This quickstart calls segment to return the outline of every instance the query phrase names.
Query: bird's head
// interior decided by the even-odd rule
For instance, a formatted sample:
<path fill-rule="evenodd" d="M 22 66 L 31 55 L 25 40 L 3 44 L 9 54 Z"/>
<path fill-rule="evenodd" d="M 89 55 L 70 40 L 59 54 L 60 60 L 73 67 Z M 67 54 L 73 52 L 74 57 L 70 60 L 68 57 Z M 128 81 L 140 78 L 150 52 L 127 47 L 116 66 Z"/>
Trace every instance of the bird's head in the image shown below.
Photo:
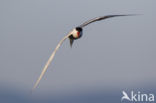
<path fill-rule="evenodd" d="M 77 32 L 79 39 L 82 35 L 83 29 L 81 27 L 77 27 L 75 28 Z"/>
<path fill-rule="evenodd" d="M 76 29 L 75 27 L 71 33 L 73 38 L 73 39 L 77 39 L 81 37 L 82 37 L 82 31 L 83 31 L 81 27 L 76 27 Z"/>

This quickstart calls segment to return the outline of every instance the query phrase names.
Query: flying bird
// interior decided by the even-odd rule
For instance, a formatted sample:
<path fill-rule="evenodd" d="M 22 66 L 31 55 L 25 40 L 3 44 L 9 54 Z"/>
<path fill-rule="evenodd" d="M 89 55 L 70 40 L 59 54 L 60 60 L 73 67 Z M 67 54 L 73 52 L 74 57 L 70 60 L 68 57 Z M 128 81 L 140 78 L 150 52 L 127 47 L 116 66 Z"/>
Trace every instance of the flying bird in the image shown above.
<path fill-rule="evenodd" d="M 68 38 L 69 38 L 70 42 L 70 46 L 72 47 L 74 40 L 76 40 L 82 37 L 83 33 L 83 28 L 92 23 L 98 21 L 103 20 L 109 18 L 123 16 L 132 16 L 131 14 L 129 15 L 110 15 L 98 17 L 92 19 L 87 21 L 80 25 L 76 27 L 64 37 L 63 38 L 58 44 L 52 53 L 43 69 L 40 75 L 32 89 L 33 90 L 37 87 L 39 83 L 47 69 L 49 65 L 52 61 L 57 51 L 65 40 Z"/>

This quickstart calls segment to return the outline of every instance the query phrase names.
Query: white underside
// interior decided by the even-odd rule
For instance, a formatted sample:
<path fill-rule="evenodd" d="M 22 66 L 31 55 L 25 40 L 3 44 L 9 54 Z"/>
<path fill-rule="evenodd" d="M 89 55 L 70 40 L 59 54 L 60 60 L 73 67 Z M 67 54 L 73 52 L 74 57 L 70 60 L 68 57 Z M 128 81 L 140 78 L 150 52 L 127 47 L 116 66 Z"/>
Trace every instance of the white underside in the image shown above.
<path fill-rule="evenodd" d="M 78 38 L 78 34 L 76 33 L 79 32 L 75 29 L 72 29 L 74 30 L 70 33 L 72 34 L 74 38 Z"/>

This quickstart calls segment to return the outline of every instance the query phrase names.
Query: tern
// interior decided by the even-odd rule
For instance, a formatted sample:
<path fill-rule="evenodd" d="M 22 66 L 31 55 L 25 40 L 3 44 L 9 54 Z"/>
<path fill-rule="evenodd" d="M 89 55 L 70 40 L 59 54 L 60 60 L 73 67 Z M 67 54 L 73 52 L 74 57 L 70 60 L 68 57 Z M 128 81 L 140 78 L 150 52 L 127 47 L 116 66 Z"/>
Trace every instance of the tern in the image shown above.
<path fill-rule="evenodd" d="M 108 15 L 94 18 L 85 22 L 82 24 L 76 27 L 71 31 L 64 37 L 62 39 L 58 44 L 52 53 L 43 69 L 40 75 L 32 89 L 33 90 L 37 87 L 39 83 L 47 69 L 49 65 L 52 61 L 57 51 L 65 40 L 68 38 L 69 38 L 70 42 L 70 44 L 71 48 L 75 39 L 76 40 L 82 37 L 83 33 L 83 28 L 90 24 L 94 22 L 103 20 L 109 18 L 123 16 L 131 16 L 134 14 L 129 14 L 127 15 Z"/>

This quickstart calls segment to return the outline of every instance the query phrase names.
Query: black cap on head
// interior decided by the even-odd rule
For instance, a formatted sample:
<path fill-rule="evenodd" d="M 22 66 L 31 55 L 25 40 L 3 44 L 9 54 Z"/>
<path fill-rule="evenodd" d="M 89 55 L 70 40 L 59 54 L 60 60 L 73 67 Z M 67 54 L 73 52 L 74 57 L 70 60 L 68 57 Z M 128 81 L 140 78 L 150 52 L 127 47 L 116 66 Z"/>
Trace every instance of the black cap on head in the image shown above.
<path fill-rule="evenodd" d="M 76 27 L 76 30 L 80 32 L 82 31 L 82 28 L 80 27 Z"/>

